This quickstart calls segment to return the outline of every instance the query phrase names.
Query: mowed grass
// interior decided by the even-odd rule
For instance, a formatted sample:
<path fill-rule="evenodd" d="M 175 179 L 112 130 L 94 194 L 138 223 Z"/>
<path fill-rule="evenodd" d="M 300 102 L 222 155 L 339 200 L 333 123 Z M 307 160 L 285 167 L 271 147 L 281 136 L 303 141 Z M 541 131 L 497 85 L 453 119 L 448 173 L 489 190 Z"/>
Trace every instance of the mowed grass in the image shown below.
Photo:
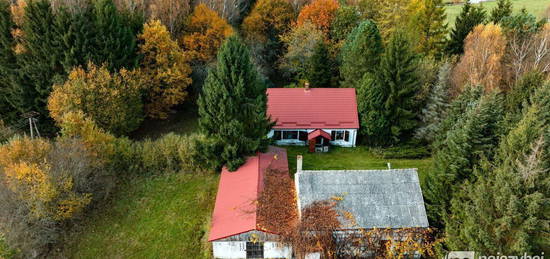
<path fill-rule="evenodd" d="M 209 258 L 211 253 L 209 244 L 206 240 L 218 182 L 218 174 L 202 174 L 198 175 L 184 174 L 167 174 L 162 176 L 135 179 L 121 186 L 113 198 L 113 203 L 108 205 L 106 209 L 100 209 L 97 214 L 86 220 L 85 225 L 80 231 L 72 236 L 66 245 L 65 254 L 70 258 Z"/>
<path fill-rule="evenodd" d="M 539 18 L 543 18 L 545 11 L 550 5 L 550 0 L 511 0 L 513 7 L 513 12 L 519 12 L 523 7 L 530 13 L 534 15 Z M 444 8 L 446 8 L 447 20 L 449 28 L 453 28 L 455 20 L 461 11 L 463 4 L 456 4 L 454 5 L 448 5 Z M 484 6 L 489 16 L 491 10 L 496 7 L 498 1 L 488 1 L 479 3 Z M 479 5 L 478 3 L 474 5 Z"/>
<path fill-rule="evenodd" d="M 296 155 L 303 155 L 303 170 L 319 170 L 323 169 L 330 170 L 361 169 L 387 169 L 387 162 L 391 163 L 391 167 L 396 169 L 409 168 L 417 168 L 421 183 L 432 165 L 432 158 L 412 159 L 392 159 L 384 158 L 372 149 L 367 147 L 362 146 L 353 148 L 346 148 L 332 147 L 328 153 L 309 153 L 306 147 L 297 146 L 286 147 L 289 162 L 289 166 L 292 176 L 296 170 Z"/>

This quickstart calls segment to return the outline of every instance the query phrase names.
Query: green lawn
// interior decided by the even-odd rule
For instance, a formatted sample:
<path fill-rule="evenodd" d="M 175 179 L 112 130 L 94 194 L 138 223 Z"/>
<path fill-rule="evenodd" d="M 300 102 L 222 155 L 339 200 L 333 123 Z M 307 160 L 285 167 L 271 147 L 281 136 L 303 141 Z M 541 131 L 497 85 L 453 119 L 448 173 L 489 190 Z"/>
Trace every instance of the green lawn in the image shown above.
<path fill-rule="evenodd" d="M 540 18 L 542 18 L 546 9 L 550 4 L 550 0 L 511 0 L 513 5 L 514 11 L 516 12 L 525 7 L 528 12 L 533 14 Z M 462 8 L 462 3 L 457 5 L 450 5 L 446 6 L 447 20 L 450 28 L 454 28 L 454 22 L 456 18 L 460 12 Z M 480 3 L 486 8 L 488 15 L 492 9 L 496 6 L 496 1 L 491 1 L 487 2 Z"/>
<path fill-rule="evenodd" d="M 210 248 L 206 240 L 218 182 L 218 175 L 202 175 L 168 174 L 152 178 L 138 178 L 123 185 L 113 198 L 113 204 L 109 204 L 105 210 L 98 210 L 99 213 L 86 221 L 82 230 L 75 234 L 66 245 L 65 255 L 72 258 L 210 258 Z"/>
<path fill-rule="evenodd" d="M 345 148 L 332 147 L 329 153 L 309 153 L 306 147 L 295 146 L 287 147 L 289 163 L 291 174 L 294 174 L 296 170 L 296 156 L 301 154 L 303 157 L 303 169 L 308 170 L 331 169 L 335 170 L 352 169 L 387 169 L 387 162 L 391 163 L 392 168 L 417 168 L 421 182 L 428 171 L 431 167 L 432 162 L 431 158 L 416 159 L 390 159 L 384 158 L 372 149 L 367 147 Z"/>

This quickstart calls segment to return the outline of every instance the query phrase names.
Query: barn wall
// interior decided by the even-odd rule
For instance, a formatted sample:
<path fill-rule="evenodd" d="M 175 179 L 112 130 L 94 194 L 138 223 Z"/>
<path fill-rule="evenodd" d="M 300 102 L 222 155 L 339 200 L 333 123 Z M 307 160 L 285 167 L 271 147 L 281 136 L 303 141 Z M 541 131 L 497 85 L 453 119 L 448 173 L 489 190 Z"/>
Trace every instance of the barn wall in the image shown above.
<path fill-rule="evenodd" d="M 229 259 L 246 258 L 246 241 L 212 241 L 213 250 L 213 254 L 214 258 Z"/>

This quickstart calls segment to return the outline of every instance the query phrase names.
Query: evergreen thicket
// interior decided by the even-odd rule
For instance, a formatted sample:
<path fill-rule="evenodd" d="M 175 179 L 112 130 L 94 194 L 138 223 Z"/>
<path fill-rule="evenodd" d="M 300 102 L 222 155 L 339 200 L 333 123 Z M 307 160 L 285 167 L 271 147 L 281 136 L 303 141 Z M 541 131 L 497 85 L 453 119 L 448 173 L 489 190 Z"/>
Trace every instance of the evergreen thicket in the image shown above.
<path fill-rule="evenodd" d="M 212 156 L 211 160 L 219 162 L 217 166 L 226 165 L 230 171 L 234 171 L 245 162 L 245 156 L 266 148 L 269 141 L 267 135 L 272 125 L 266 113 L 267 105 L 267 97 L 265 93 L 266 87 L 260 80 L 252 62 L 248 49 L 237 36 L 230 36 L 219 50 L 216 66 L 210 70 L 203 87 L 203 91 L 198 100 L 200 118 L 199 123 L 201 130 L 214 141 L 213 145 L 218 146 L 221 152 L 217 153 L 205 154 Z"/>
<path fill-rule="evenodd" d="M 323 41 L 320 41 L 315 48 L 313 54 L 310 58 L 307 72 L 306 77 L 312 87 L 331 87 L 332 72 L 332 68 L 333 64 L 332 59 L 326 45 Z"/>
<path fill-rule="evenodd" d="M 497 1 L 497 5 L 493 10 L 492 9 L 488 20 L 496 24 L 497 24 L 501 22 L 503 18 L 510 16 L 511 16 L 512 12 L 512 4 L 510 0 L 499 0 Z"/>
<path fill-rule="evenodd" d="M 15 27 L 15 23 L 13 21 L 10 10 L 10 4 L 6 1 L 0 1 L 0 117 L 6 123 L 12 123 L 16 120 L 17 116 L 15 108 L 17 108 L 12 105 L 17 95 L 13 90 L 13 77 L 16 70 L 16 57 L 14 52 L 15 42 L 12 33 Z"/>

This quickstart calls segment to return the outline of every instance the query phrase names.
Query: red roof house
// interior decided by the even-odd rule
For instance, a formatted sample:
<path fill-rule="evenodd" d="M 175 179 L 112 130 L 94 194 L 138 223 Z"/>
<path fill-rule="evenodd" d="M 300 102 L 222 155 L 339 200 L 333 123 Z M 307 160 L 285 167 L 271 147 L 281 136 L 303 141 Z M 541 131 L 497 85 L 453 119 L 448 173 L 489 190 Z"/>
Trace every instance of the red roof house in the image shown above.
<path fill-rule="evenodd" d="M 222 169 L 211 225 L 208 241 L 213 243 L 214 258 L 249 258 L 250 253 L 259 253 L 258 243 L 250 244 L 249 240 L 253 236 L 261 235 L 268 240 L 272 233 L 263 232 L 259 226 L 257 214 L 259 195 L 263 187 L 263 175 L 267 168 L 288 172 L 288 162 L 285 148 L 270 147 L 266 153 L 259 153 L 255 156 L 249 157 L 244 165 L 234 172 L 229 172 L 226 168 Z M 290 258 L 291 252 L 288 248 L 266 244 L 262 243 L 261 252 L 276 258 Z"/>
<path fill-rule="evenodd" d="M 308 139 L 308 134 L 318 129 L 330 134 L 330 144 L 348 147 L 355 146 L 357 131 L 359 127 L 359 123 L 355 88 L 269 88 L 267 91 L 268 101 L 267 106 L 267 113 L 276 124 L 269 136 L 273 137 L 278 145 L 292 144 L 305 145 Z"/>

